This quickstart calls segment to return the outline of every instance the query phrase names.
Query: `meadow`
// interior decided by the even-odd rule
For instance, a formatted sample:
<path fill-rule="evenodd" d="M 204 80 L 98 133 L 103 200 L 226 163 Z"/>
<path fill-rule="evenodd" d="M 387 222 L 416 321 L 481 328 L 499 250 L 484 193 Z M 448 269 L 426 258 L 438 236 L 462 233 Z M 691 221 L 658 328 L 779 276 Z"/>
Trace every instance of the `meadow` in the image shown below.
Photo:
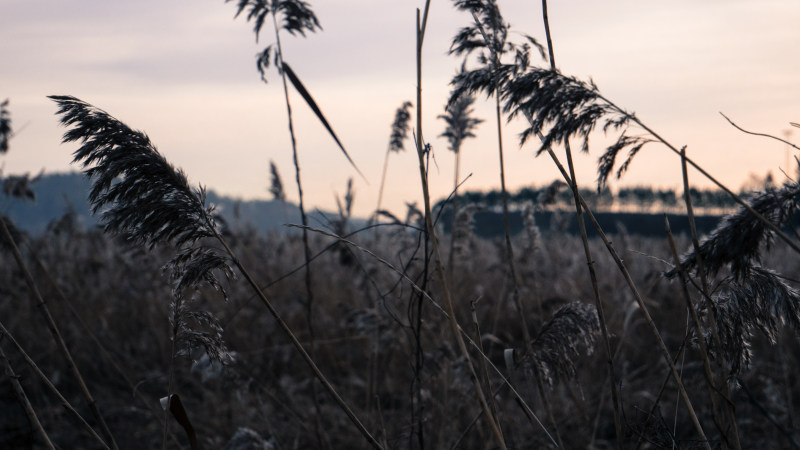
<path fill-rule="evenodd" d="M 310 3 L 298 0 L 237 0 L 236 11 L 260 33 L 276 38 L 257 58 L 262 77 L 281 77 L 291 138 L 301 221 L 282 233 L 264 233 L 220 215 L 206 199 L 206 191 L 165 159 L 146 135 L 100 108 L 68 95 L 51 96 L 75 162 L 93 182 L 88 197 L 103 227 L 83 228 L 69 212 L 36 236 L 24 233 L 0 215 L 0 358 L 3 364 L 0 442 L 4 448 L 503 448 L 797 448 L 797 331 L 800 326 L 798 236 L 792 225 L 800 187 L 794 179 L 739 196 L 632 113 L 605 97 L 595 85 L 558 72 L 543 1 L 546 41 L 511 32 L 494 0 L 457 0 L 453 4 L 468 20 L 453 40 L 452 53 L 465 59 L 443 118 L 450 150 L 457 154 L 482 121 L 472 116 L 473 97 L 484 93 L 497 107 L 491 121 L 499 131 L 508 118 L 524 119 L 528 125 L 521 138 L 561 171 L 563 182 L 539 194 L 524 210 L 523 231 L 511 234 L 503 160 L 504 143 L 498 132 L 503 236 L 481 239 L 472 227 L 475 205 L 459 199 L 460 176 L 457 157 L 452 196 L 434 205 L 427 184 L 431 153 L 422 131 L 422 53 L 430 1 L 417 11 L 417 98 L 398 107 L 385 155 L 385 167 L 407 144 L 417 156 L 424 204 L 400 218 L 378 206 L 365 224 L 354 221 L 352 187 L 338 200 L 339 215 L 321 226 L 310 222 L 304 202 L 292 107 L 310 107 L 357 173 L 361 173 L 309 91 L 285 59 L 280 40 L 320 31 Z M 710 182 L 735 205 L 713 232 L 672 234 L 666 219 L 661 237 L 642 237 L 617 229 L 612 236 L 597 223 L 574 172 L 572 149 L 590 151 L 589 136 L 598 130 L 614 137 L 598 158 L 597 192 L 602 192 L 610 178 L 622 177 L 640 150 L 672 152 L 682 165 L 683 210 L 691 226 L 694 220 L 689 170 Z M 533 213 L 548 207 L 559 190 L 570 192 L 573 209 L 559 212 L 577 216 L 577 236 L 537 227 Z M 31 197 L 27 177 L 4 176 L 3 195 L 18 202 Z M 13 152 L 13 128 L 7 103 L 0 114 L 0 150 Z M 270 190 L 279 201 L 287 190 L 273 165 Z M 290 87 L 303 102 L 290 103 Z"/>

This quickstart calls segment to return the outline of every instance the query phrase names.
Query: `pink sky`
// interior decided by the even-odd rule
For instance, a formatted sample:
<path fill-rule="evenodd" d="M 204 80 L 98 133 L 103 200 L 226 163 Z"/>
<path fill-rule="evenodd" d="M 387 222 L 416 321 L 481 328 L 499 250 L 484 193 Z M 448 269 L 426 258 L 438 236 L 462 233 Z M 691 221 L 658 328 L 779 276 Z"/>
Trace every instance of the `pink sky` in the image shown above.
<path fill-rule="evenodd" d="M 234 17 L 235 7 L 220 0 L 123 1 L 1 0 L 0 5 L 0 99 L 9 98 L 14 128 L 19 131 L 3 161 L 4 173 L 69 171 L 73 145 L 61 145 L 54 105 L 44 97 L 50 94 L 71 94 L 102 108 L 148 136 L 172 163 L 183 168 L 192 181 L 226 194 L 248 198 L 267 198 L 269 159 L 277 163 L 291 200 L 297 200 L 282 88 L 276 71 L 268 73 L 270 84 L 261 84 L 254 62 L 255 53 L 273 40 L 268 31 L 256 45 L 251 25 Z M 800 123 L 800 3 L 795 0 L 737 1 L 733 0 L 652 2 L 571 0 L 551 3 L 550 17 L 558 66 L 563 72 L 586 80 L 591 76 L 606 96 L 631 111 L 677 147 L 687 145 L 690 156 L 735 190 L 753 173 L 781 175 L 787 146 L 774 141 L 742 134 L 723 121 L 720 110 L 746 129 L 782 136 L 791 121 Z M 368 215 L 375 207 L 384 153 L 395 108 L 405 100 L 415 100 L 414 35 L 415 9 L 425 2 L 404 0 L 319 0 L 310 2 L 325 30 L 304 39 L 284 35 L 285 57 L 312 93 L 370 184 L 359 179 L 299 96 L 292 94 L 306 202 L 312 206 L 334 209 L 334 192 L 343 193 L 348 177 L 355 176 L 357 215 Z M 423 76 L 424 133 L 434 149 L 437 166 L 430 170 L 432 195 L 438 199 L 450 193 L 454 159 L 440 135 L 444 123 L 435 117 L 441 113 L 449 90 L 448 83 L 461 61 L 446 54 L 453 34 L 471 18 L 453 9 L 449 1 L 433 0 L 425 44 Z M 492 101 L 478 100 L 477 115 L 487 121 L 478 128 L 479 137 L 464 143 L 461 174 L 472 174 L 465 189 L 488 189 L 500 186 Z M 519 124 L 513 123 L 504 128 L 509 189 L 549 183 L 558 175 L 550 159 L 533 157 L 534 147 L 518 148 Z M 679 188 L 680 161 L 666 149 L 651 144 L 635 160 L 624 180 L 611 186 L 643 184 Z M 406 201 L 419 201 L 420 193 L 416 155 L 409 151 L 391 157 L 384 206 L 401 215 Z M 545 42 L 539 1 L 500 0 L 501 9 L 513 28 Z M 578 178 L 582 184 L 593 184 L 603 138 L 597 137 L 591 154 L 577 156 Z M 708 185 L 695 174 L 695 183 Z"/>

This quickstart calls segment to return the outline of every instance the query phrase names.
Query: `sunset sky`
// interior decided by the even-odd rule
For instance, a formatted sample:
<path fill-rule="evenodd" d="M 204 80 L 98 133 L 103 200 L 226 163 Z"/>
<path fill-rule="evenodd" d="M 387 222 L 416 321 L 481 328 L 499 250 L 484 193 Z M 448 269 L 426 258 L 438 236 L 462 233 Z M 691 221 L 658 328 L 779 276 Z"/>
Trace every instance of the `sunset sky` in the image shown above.
<path fill-rule="evenodd" d="M 260 82 L 254 55 L 275 38 L 270 27 L 256 44 L 251 25 L 242 17 L 234 19 L 235 5 L 218 0 L 0 0 L 0 100 L 9 98 L 15 136 L 8 154 L 0 159 L 4 173 L 76 171 L 70 164 L 74 144 L 62 145 L 54 105 L 45 96 L 53 94 L 74 95 L 105 110 L 132 127 L 146 132 L 164 156 L 187 173 L 191 181 L 225 194 L 246 198 L 269 198 L 268 161 L 276 162 L 291 201 L 297 198 L 282 87 L 277 71 L 268 72 L 269 85 Z M 763 175 L 771 170 L 779 181 L 786 166 L 786 146 L 776 141 L 743 134 L 729 125 L 718 113 L 723 112 L 745 129 L 782 136 L 800 117 L 800 5 L 797 0 L 678 0 L 667 2 L 568 0 L 550 2 L 550 18 L 557 64 L 563 73 L 587 80 L 591 77 L 607 97 L 635 114 L 677 147 L 687 145 L 689 156 L 735 190 L 752 174 Z M 285 58 L 311 92 L 369 183 L 359 178 L 295 91 L 291 93 L 306 202 L 313 207 L 335 209 L 334 193 L 343 194 L 348 177 L 355 176 L 355 213 L 364 216 L 374 211 L 384 155 L 395 110 L 405 100 L 415 100 L 415 9 L 424 5 L 423 0 L 311 0 L 324 31 L 302 38 L 282 35 Z M 430 169 L 432 196 L 445 197 L 452 187 L 453 157 L 440 135 L 445 125 L 436 115 L 442 114 L 451 79 L 462 61 L 447 54 L 452 36 L 472 18 L 453 9 L 451 1 L 432 0 L 423 61 L 423 133 L 432 144 L 437 165 Z M 479 137 L 464 143 L 461 174 L 472 174 L 464 189 L 499 188 L 499 170 L 492 100 L 478 99 L 477 115 L 486 120 L 478 129 Z M 547 184 L 558 176 L 548 157 L 534 158 L 535 146 L 518 147 L 519 124 L 504 126 L 508 188 Z M 641 184 L 679 188 L 680 160 L 660 145 L 649 145 L 634 161 L 626 178 L 611 187 Z M 406 201 L 421 201 L 416 155 L 408 151 L 391 156 L 384 207 L 403 215 Z M 499 0 L 501 10 L 514 29 L 545 42 L 539 1 Z M 577 155 L 579 183 L 593 185 L 604 140 L 599 135 L 589 155 Z M 691 177 L 698 185 L 709 185 L 696 174 Z M 789 140 L 800 141 L 800 128 Z"/>

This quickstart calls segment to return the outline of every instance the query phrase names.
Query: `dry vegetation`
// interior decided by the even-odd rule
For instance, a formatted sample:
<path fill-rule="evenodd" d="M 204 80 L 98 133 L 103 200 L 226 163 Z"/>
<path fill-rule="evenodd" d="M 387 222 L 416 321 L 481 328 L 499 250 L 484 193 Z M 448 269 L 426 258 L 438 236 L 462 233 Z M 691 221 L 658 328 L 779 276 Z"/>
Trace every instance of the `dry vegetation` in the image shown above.
<path fill-rule="evenodd" d="M 663 239 L 621 235 L 586 238 L 593 219 L 572 169 L 570 142 L 583 142 L 596 127 L 619 134 L 599 160 L 601 186 L 614 172 L 620 177 L 642 146 L 665 146 L 683 162 L 684 191 L 689 192 L 688 165 L 716 184 L 714 178 L 637 118 L 601 95 L 597 86 L 558 73 L 549 36 L 546 47 L 524 35 L 522 44 L 505 41 L 510 32 L 495 1 L 461 0 L 454 3 L 470 22 L 454 39 L 453 52 L 466 57 L 445 116 L 454 153 L 480 122 L 471 116 L 469 95 L 481 91 L 496 100 L 498 127 L 507 115 L 525 118 L 531 124 L 523 139 L 540 139 L 539 154 L 549 154 L 573 194 L 581 237 L 537 229 L 530 205 L 523 234 L 509 234 L 507 194 L 503 192 L 505 234 L 496 240 L 478 239 L 470 230 L 470 205 L 444 204 L 456 210 L 452 236 L 444 234 L 427 189 L 427 150 L 420 121 L 422 69 L 419 57 L 415 125 L 411 126 L 411 103 L 401 104 L 386 156 L 401 149 L 411 127 L 425 203 L 401 222 L 379 209 L 363 231 L 351 227 L 352 190 L 339 200 L 339 215 L 325 231 L 302 225 L 284 234 L 261 235 L 250 229 L 226 227 L 205 199 L 205 189 L 194 187 L 158 153 L 148 138 L 101 110 L 70 96 L 54 96 L 67 143 L 76 143 L 75 160 L 92 180 L 90 200 L 105 229 L 82 229 L 69 213 L 38 236 L 25 235 L 0 215 L 0 359 L 6 375 L 0 385 L 0 445 L 4 448 L 395 448 L 797 448 L 797 331 L 800 327 L 798 237 L 792 227 L 800 186 L 795 181 L 741 198 L 719 184 L 740 206 L 709 237 L 672 236 L 666 226 Z M 280 34 L 314 32 L 319 25 L 308 4 L 298 0 L 272 1 L 240 0 L 237 11 L 254 22 L 256 34 L 271 23 L 277 40 L 258 57 L 262 78 L 273 64 L 279 68 L 293 135 L 287 80 L 337 139 L 319 107 L 281 55 Z M 5 177 L 4 195 L 20 199 L 33 197 L 27 177 Z M 7 152 L 13 132 L 6 102 L 0 114 L 0 152 Z M 429 2 L 418 12 L 417 51 L 422 52 Z M 273 165 L 271 191 L 282 199 L 283 186 Z M 546 62 L 539 68 L 531 58 L 537 48 Z M 618 152 L 630 152 L 620 168 L 615 167 Z M 294 176 L 303 201 L 299 165 Z M 692 219 L 691 197 L 685 197 L 686 213 Z M 553 148 L 565 148 L 565 166 Z"/>
<path fill-rule="evenodd" d="M 419 439 L 414 435 L 416 415 L 422 415 L 426 448 L 451 448 L 465 432 L 459 448 L 484 448 L 488 432 L 480 422 L 470 429 L 470 423 L 479 412 L 470 382 L 442 314 L 429 304 L 423 305 L 424 322 L 419 334 L 424 361 L 417 381 L 413 365 L 417 345 L 410 317 L 418 295 L 394 273 L 368 255 L 356 254 L 352 264 L 343 265 L 339 252 L 329 251 L 312 262 L 317 290 L 324 293 L 318 304 L 318 364 L 372 431 L 393 448 L 418 448 Z M 170 286 L 160 267 L 171 257 L 168 249 L 147 252 L 95 230 L 71 229 L 68 218 L 48 233 L 26 241 L 27 260 L 74 356 L 121 448 L 153 448 L 160 445 L 163 418 L 157 402 L 166 392 L 170 354 Z M 220 302 L 218 295 L 203 291 L 194 307 L 212 311 L 224 326 L 224 339 L 235 357 L 222 373 L 201 370 L 202 351 L 176 361 L 176 386 L 204 449 L 224 446 L 240 427 L 251 428 L 280 448 L 317 447 L 312 428 L 314 409 L 310 388 L 314 378 L 244 284 L 234 281 L 228 288 L 229 302 Z M 671 382 L 661 391 L 668 372 L 632 297 L 599 242 L 592 242 L 614 347 L 624 416 L 627 447 L 633 447 L 642 432 L 646 448 L 687 447 L 696 445 L 691 424 Z M 470 302 L 475 300 L 486 354 L 512 380 L 542 421 L 545 415 L 533 375 L 521 369 L 507 372 L 502 350 L 520 346 L 522 333 L 508 293 L 501 241 L 469 239 L 454 275 L 461 324 L 471 324 Z M 753 344 L 754 363 L 740 376 L 752 398 L 742 389 L 735 390 L 734 397 L 744 448 L 776 448 L 790 445 L 782 430 L 790 431 L 796 414 L 798 350 L 796 339 L 789 332 L 772 345 L 759 335 Z M 682 375 L 704 423 L 713 426 L 698 350 L 691 346 L 685 357 L 678 352 L 686 336 L 687 316 L 677 283 L 662 278 L 670 254 L 666 240 L 618 236 L 617 241 L 668 345 L 681 363 Z M 615 434 L 602 352 L 593 346 L 574 357 L 577 377 L 545 388 L 565 448 L 614 447 Z M 590 301 L 592 294 L 579 241 L 573 237 L 544 233 L 536 253 L 523 253 L 517 260 L 534 335 L 561 308 L 573 301 Z M 70 402 L 79 407 L 84 403 L 51 339 L 9 252 L 3 252 L 0 284 L 4 325 Z M 286 271 L 303 263 L 302 241 L 299 234 L 288 240 L 236 231 L 230 238 L 245 264 L 253 268 L 292 328 L 304 329 L 303 280 L 300 274 L 275 282 Z M 61 448 L 98 447 L 47 391 L 14 350 L 4 342 L 4 347 L 37 414 L 54 443 Z M 540 427 L 531 423 L 507 391 L 498 388 L 497 406 L 509 446 L 531 448 L 552 445 Z M 423 268 L 417 235 L 400 230 L 382 234 L 378 243 L 367 238 L 363 243 L 417 280 Z M 3 445 L 24 447 L 37 438 L 6 381 L 3 385 Z M 366 444 L 331 400 L 321 396 L 324 438 L 331 448 L 360 448 Z M 800 277 L 800 270 L 791 251 L 781 250 L 770 256 L 786 276 Z M 173 435 L 186 446 L 184 434 L 178 427 Z M 323 249 L 328 242 L 312 238 L 314 247 Z M 657 400 L 657 415 L 645 420 Z M 422 387 L 419 400 L 412 388 L 418 383 Z"/>

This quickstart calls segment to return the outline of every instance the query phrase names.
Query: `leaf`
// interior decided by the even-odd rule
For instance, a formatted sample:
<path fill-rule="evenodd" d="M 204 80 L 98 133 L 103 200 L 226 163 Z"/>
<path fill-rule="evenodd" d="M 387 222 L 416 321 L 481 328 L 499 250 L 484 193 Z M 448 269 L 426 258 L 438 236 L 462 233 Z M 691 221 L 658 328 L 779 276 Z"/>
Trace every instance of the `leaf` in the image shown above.
<path fill-rule="evenodd" d="M 363 179 L 368 182 L 366 178 L 356 165 L 338 138 L 314 100 L 300 80 L 287 63 L 283 62 L 282 67 L 293 85 L 316 115 L 331 135 L 342 151 L 349 162 Z"/>
<path fill-rule="evenodd" d="M 171 396 L 160 398 L 162 409 L 166 409 L 168 403 L 169 405 L 169 409 L 175 419 L 183 428 L 189 440 L 191 449 L 193 450 L 197 450 L 198 448 L 196 433 L 181 402 L 179 395 L 173 393 Z"/>

